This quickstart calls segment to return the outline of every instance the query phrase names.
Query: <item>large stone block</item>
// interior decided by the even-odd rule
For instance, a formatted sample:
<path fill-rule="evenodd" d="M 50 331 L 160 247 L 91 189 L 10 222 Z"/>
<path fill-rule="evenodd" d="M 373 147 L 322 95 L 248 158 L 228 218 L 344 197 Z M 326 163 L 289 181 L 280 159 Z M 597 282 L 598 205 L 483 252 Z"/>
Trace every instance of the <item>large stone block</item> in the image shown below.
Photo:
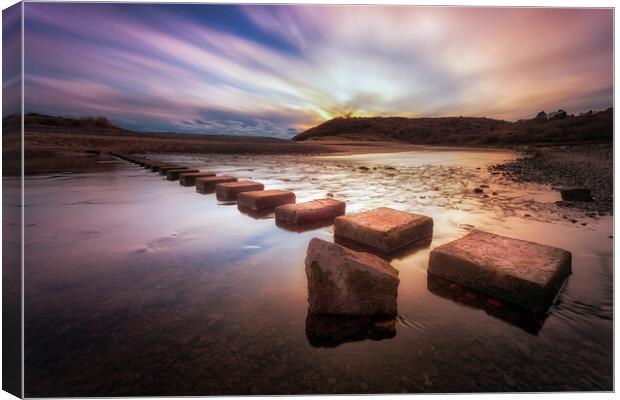
<path fill-rule="evenodd" d="M 274 190 L 269 190 L 248 192 L 240 193 L 237 197 L 237 202 L 240 207 L 244 207 L 256 211 L 260 210 L 271 209 L 281 205 L 295 203 L 296 197 L 294 193 L 289 191 L 276 189 Z"/>
<path fill-rule="evenodd" d="M 223 201 L 235 201 L 240 193 L 254 191 L 260 191 L 264 189 L 264 185 L 262 183 L 251 181 L 240 181 L 236 182 L 221 183 L 216 185 L 216 195 L 218 200 Z"/>
<path fill-rule="evenodd" d="M 162 175 L 166 175 L 169 170 L 178 169 L 190 169 L 190 168 L 180 165 L 172 165 L 170 166 L 160 166 L 159 169 L 159 174 Z"/>
<path fill-rule="evenodd" d="M 167 180 L 173 181 L 178 180 L 181 173 L 185 173 L 185 172 L 189 173 L 192 172 L 196 173 L 201 171 L 195 169 L 188 169 L 182 168 L 184 169 L 178 169 L 168 170 L 166 174 L 167 178 Z"/>
<path fill-rule="evenodd" d="M 196 187 L 196 191 L 200 193 L 214 193 L 216 185 L 220 183 L 233 182 L 237 181 L 237 178 L 232 176 L 212 176 L 210 177 L 202 177 L 196 178 L 195 183 Z"/>
<path fill-rule="evenodd" d="M 160 161 L 150 161 L 148 162 L 143 164 L 143 167 L 146 169 L 152 169 L 152 167 L 157 165 L 158 166 L 165 165 L 163 166 L 170 165 L 172 164 L 162 162 Z"/>
<path fill-rule="evenodd" d="M 168 167 L 179 167 L 175 164 L 165 163 L 159 163 L 155 164 L 152 164 L 150 170 L 153 172 L 159 172 L 161 168 Z"/>
<path fill-rule="evenodd" d="M 379 250 L 385 253 L 391 253 L 403 247 L 427 240 L 432 237 L 433 229 L 433 222 L 432 218 L 425 216 L 384 207 L 380 207 L 373 210 L 337 217 L 334 224 L 334 235 L 339 236 Z"/>
<path fill-rule="evenodd" d="M 276 222 L 292 225 L 306 224 L 324 220 L 332 220 L 337 217 L 345 214 L 346 207 L 346 203 L 329 198 L 324 198 L 302 203 L 284 205 L 276 207 L 275 212 Z"/>
<path fill-rule="evenodd" d="M 564 282 L 571 272 L 571 253 L 565 250 L 536 243 L 505 237 L 481 231 L 474 231 L 463 237 L 438 247 L 431 251 L 429 263 L 428 274 L 436 275 L 522 307 L 535 312 L 543 312 L 550 306 Z"/>
<path fill-rule="evenodd" d="M 179 179 L 180 185 L 185 186 L 194 186 L 197 178 L 206 177 L 212 177 L 216 175 L 214 172 L 183 172 L 179 174 Z"/>
<path fill-rule="evenodd" d="M 397 291 L 399 283 L 398 271 L 384 260 L 371 254 L 351 250 L 334 243 L 328 242 L 314 237 L 308 246 L 305 263 L 305 270 L 308 282 L 309 310 L 317 314 L 345 315 L 374 317 L 379 315 L 392 316 L 397 315 Z"/>

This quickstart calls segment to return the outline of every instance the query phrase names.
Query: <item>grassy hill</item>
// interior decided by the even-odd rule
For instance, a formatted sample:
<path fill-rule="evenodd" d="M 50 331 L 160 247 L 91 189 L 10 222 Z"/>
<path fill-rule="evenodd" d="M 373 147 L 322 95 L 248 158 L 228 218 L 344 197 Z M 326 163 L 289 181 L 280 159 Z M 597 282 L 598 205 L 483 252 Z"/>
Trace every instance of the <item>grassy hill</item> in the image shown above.
<path fill-rule="evenodd" d="M 532 119 L 514 122 L 478 117 L 407 118 L 403 117 L 342 117 L 333 119 L 305 131 L 294 137 L 294 141 L 332 139 L 383 141 L 399 141 L 415 144 L 444 145 L 486 145 L 583 142 L 611 141 L 613 137 L 613 109 L 609 108 L 605 111 L 584 113 L 577 116 L 568 115 L 561 110 L 548 115 L 542 112 Z"/>

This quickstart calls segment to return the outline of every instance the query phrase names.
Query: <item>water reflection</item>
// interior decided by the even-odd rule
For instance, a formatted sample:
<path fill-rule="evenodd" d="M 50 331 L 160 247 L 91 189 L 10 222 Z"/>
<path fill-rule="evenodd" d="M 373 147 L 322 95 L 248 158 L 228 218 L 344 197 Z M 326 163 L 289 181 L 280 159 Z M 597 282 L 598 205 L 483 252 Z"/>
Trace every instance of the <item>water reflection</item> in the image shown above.
<path fill-rule="evenodd" d="M 513 325 L 521 328 L 527 332 L 536 335 L 540 332 L 548 315 L 544 314 L 537 314 L 512 304 L 497 299 L 480 292 L 470 289 L 441 277 L 436 276 L 429 274 L 427 277 L 427 289 L 432 293 L 460 304 L 479 309 L 484 310 L 487 314 Z"/>
<path fill-rule="evenodd" d="M 399 248 L 392 252 L 388 253 L 361 243 L 352 240 L 348 238 L 336 235 L 334 237 L 334 242 L 351 249 L 357 251 L 369 253 L 377 256 L 387 261 L 390 261 L 404 258 L 413 254 L 418 251 L 429 248 L 432 242 L 432 237 L 421 240 Z"/>
<path fill-rule="evenodd" d="M 322 228 L 329 227 L 333 225 L 335 218 L 328 219 L 312 222 L 310 223 L 291 225 L 276 219 L 276 226 L 282 229 L 287 231 L 299 233 L 311 231 L 316 230 Z"/>
<path fill-rule="evenodd" d="M 274 210 L 273 208 L 261 210 L 255 210 L 251 208 L 238 204 L 237 208 L 241 213 L 250 217 L 254 219 L 273 219 Z"/>
<path fill-rule="evenodd" d="M 390 339 L 396 337 L 396 320 L 375 319 L 345 316 L 323 315 L 314 314 L 308 310 L 306 321 L 306 336 L 311 346 L 316 347 L 336 347 L 344 343 L 368 340 L 378 341 L 386 339 Z"/>
<path fill-rule="evenodd" d="M 25 343 L 28 397 L 69 396 L 364 393 L 583 390 L 609 390 L 613 383 L 613 240 L 612 217 L 582 219 L 588 226 L 567 222 L 550 199 L 556 194 L 547 187 L 506 183 L 489 174 L 484 165 L 511 157 L 510 153 L 455 152 L 438 155 L 373 155 L 372 160 L 258 156 L 149 156 L 203 170 L 260 181 L 269 189 L 294 190 L 300 202 L 330 196 L 347 202 L 348 213 L 385 206 L 432 216 L 436 224 L 432 244 L 392 259 L 401 280 L 398 291 L 398 335 L 382 341 L 396 331 L 357 321 L 317 321 L 308 315 L 307 282 L 303 266 L 310 238 L 334 239 L 330 225 L 294 234 L 275 225 L 272 213 L 255 217 L 219 204 L 214 195 L 196 195 L 194 187 L 184 187 L 127 162 L 85 157 L 87 168 L 52 169 L 26 177 Z M 426 277 L 430 249 L 464 235 L 470 227 L 567 249 L 573 253 L 573 275 L 558 302 L 534 334 L 482 305 L 467 306 L 448 296 L 441 296 Z M 471 190 L 485 183 L 499 195 L 482 198 Z M 446 165 L 424 162 L 432 158 L 446 158 Z M 366 161 L 371 167 L 367 172 L 358 168 Z M 378 365 L 374 368 L 356 368 L 360 365 Z"/>

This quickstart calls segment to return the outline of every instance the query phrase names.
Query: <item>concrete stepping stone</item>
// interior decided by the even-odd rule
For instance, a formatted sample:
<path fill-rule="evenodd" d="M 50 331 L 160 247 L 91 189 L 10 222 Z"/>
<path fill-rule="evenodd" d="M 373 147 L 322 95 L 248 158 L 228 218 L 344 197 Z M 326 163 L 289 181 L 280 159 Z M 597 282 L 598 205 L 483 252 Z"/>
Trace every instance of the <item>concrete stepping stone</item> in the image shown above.
<path fill-rule="evenodd" d="M 150 169 L 151 169 L 152 172 L 157 172 L 161 169 L 160 168 L 168 167 L 172 167 L 176 166 L 176 165 L 168 163 L 160 163 L 158 164 L 153 164 Z"/>
<path fill-rule="evenodd" d="M 251 181 L 239 181 L 235 182 L 221 183 L 216 185 L 216 195 L 218 200 L 223 201 L 235 201 L 240 193 L 252 191 L 260 191 L 264 189 L 264 185 L 262 183 Z"/>
<path fill-rule="evenodd" d="M 201 172 L 197 169 L 188 169 L 184 168 L 182 169 L 178 169 L 168 170 L 166 174 L 167 180 L 171 181 L 175 181 L 179 179 L 180 174 L 184 172 L 189 172 L 187 173 L 194 172 L 194 173 Z"/>
<path fill-rule="evenodd" d="M 253 191 L 240 193 L 237 197 L 238 206 L 257 211 L 261 210 L 272 209 L 281 205 L 295 203 L 296 197 L 294 193 L 290 191 L 274 189 L 274 190 Z"/>
<path fill-rule="evenodd" d="M 306 224 L 318 221 L 329 220 L 345 214 L 346 206 L 345 202 L 340 201 L 329 198 L 325 198 L 302 203 L 282 205 L 275 208 L 275 212 L 276 224 L 278 222 L 291 225 Z"/>
<path fill-rule="evenodd" d="M 237 181 L 237 178 L 232 176 L 227 176 L 220 176 L 200 177 L 195 179 L 195 184 L 197 192 L 206 194 L 215 192 L 216 185 L 220 183 L 233 182 Z"/>
<path fill-rule="evenodd" d="M 185 186 L 194 186 L 195 184 L 195 180 L 200 177 L 211 177 L 217 175 L 213 172 L 182 172 L 179 176 L 179 181 L 180 185 Z"/>
<path fill-rule="evenodd" d="M 552 303 L 567 277 L 571 274 L 571 253 L 565 250 L 536 243 L 501 236 L 481 231 L 474 231 L 465 236 L 431 250 L 428 273 L 444 278 L 489 295 L 512 303 L 535 312 L 545 312 Z"/>
<path fill-rule="evenodd" d="M 388 254 L 406 246 L 425 241 L 432 237 L 433 231 L 433 222 L 432 218 L 418 214 L 401 211 L 385 207 L 380 207 L 373 210 L 337 217 L 334 223 L 334 235 L 360 243 Z"/>
<path fill-rule="evenodd" d="M 307 251 L 305 262 L 305 268 L 308 284 L 309 308 L 312 313 L 319 314 L 361 316 L 371 317 L 380 316 L 397 316 L 397 291 L 399 283 L 398 271 L 386 261 L 372 254 L 353 251 L 337 244 L 325 241 L 314 237 L 310 242 Z"/>
<path fill-rule="evenodd" d="M 163 162 L 159 161 L 151 161 L 143 163 L 143 167 L 146 169 L 150 169 L 155 165 L 171 165 L 168 163 Z"/>
<path fill-rule="evenodd" d="M 178 169 L 185 169 L 189 170 L 191 168 L 180 165 L 174 165 L 170 166 L 160 166 L 159 169 L 159 174 L 162 175 L 166 175 L 169 170 Z"/>

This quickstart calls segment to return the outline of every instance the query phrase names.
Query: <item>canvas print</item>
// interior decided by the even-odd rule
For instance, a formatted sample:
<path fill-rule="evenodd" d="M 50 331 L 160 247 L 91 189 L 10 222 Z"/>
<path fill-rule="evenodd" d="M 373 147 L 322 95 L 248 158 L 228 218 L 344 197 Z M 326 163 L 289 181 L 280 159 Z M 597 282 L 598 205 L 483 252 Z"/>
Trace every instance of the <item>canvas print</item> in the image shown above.
<path fill-rule="evenodd" d="M 3 389 L 19 397 L 84 397 L 613 391 L 613 8 L 448 7 L 367 5 L 21 2 L 3 10 Z"/>

